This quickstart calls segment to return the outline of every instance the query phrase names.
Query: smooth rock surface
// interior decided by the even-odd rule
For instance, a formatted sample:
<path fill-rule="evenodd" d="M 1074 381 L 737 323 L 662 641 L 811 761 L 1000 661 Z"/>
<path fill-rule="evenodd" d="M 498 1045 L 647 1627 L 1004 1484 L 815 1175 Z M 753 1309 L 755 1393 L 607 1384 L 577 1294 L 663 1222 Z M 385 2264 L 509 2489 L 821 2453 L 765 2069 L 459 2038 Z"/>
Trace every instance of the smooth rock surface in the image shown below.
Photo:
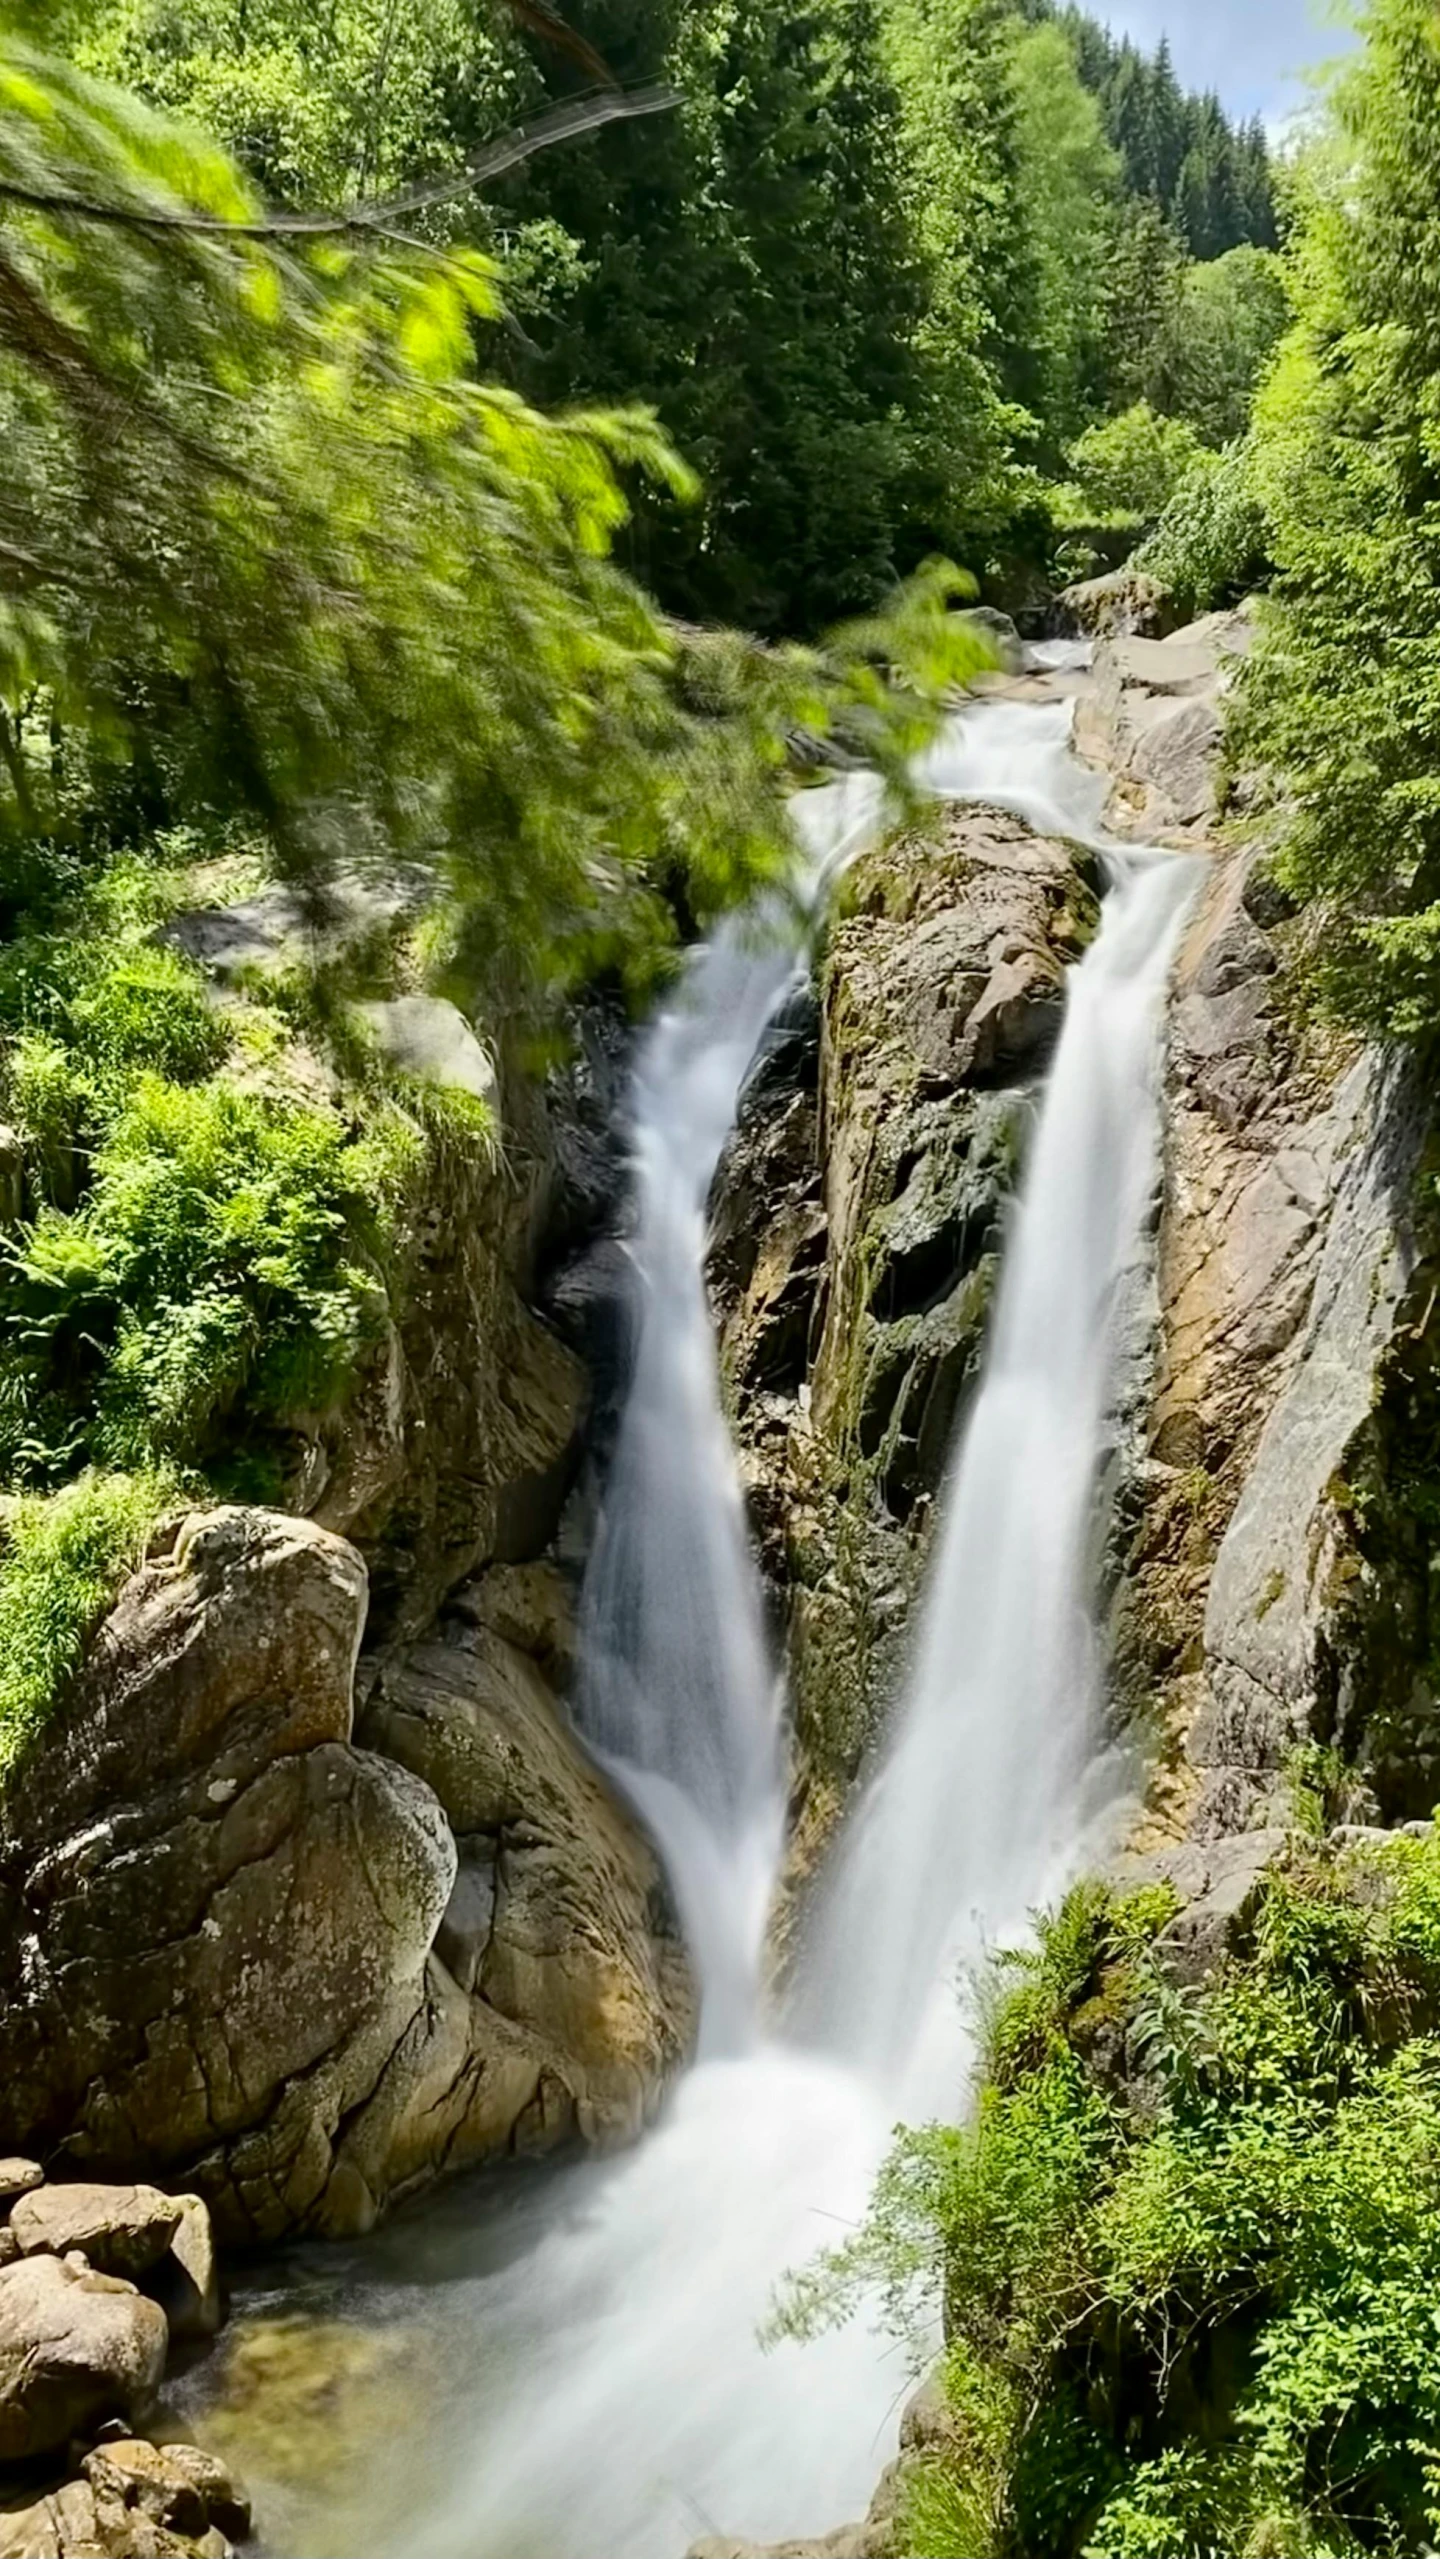
<path fill-rule="evenodd" d="M 172 2341 L 186 2341 L 213 2336 L 222 2324 L 223 2306 L 219 2266 L 211 2217 L 204 2200 L 192 2194 L 174 2197 L 181 2218 L 168 2251 L 147 2277 L 147 2289 L 165 2310 Z"/>
<path fill-rule="evenodd" d="M 172 2199 L 145 2185 L 48 2185 L 22 2196 L 11 2211 L 10 2226 L 23 2256 L 46 2252 L 61 2256 L 79 2250 L 98 2272 L 134 2279 L 146 2273 L 167 2253 L 180 2227 L 183 2209 Z"/>
<path fill-rule="evenodd" d="M 1152 841 L 1191 840 L 1205 833 L 1215 816 L 1223 700 L 1231 667 L 1251 646 L 1254 628 L 1244 612 L 1206 617 L 1161 639 L 1120 636 L 1105 639 L 1097 650 L 1093 671 L 1077 700 L 1074 737 L 1080 754 L 1109 772 L 1113 785 L 1106 821 L 1115 831 Z"/>
<path fill-rule="evenodd" d="M 195 1515 L 121 1593 L 65 1714 L 39 1737 L 18 1785 L 0 1803 L 0 2132 L 117 2179 L 147 2168 L 194 2186 L 233 2236 L 271 2235 L 325 2217 L 336 2130 L 366 2111 L 384 2067 L 425 2005 L 425 1961 L 454 1879 L 455 1847 L 434 1796 L 405 1770 L 351 1747 L 352 1675 L 365 1608 L 365 1570 L 355 1551 L 308 1522 L 236 1508 Z"/>
<path fill-rule="evenodd" d="M 502 1624 L 549 1650 L 558 1640 L 554 1590 L 532 1581 L 524 1599 L 513 1581 L 492 1592 L 483 1581 L 429 1641 L 383 1669 L 366 1710 L 362 1736 L 433 1787 L 459 1843 L 459 1870 L 440 1931 L 438 1952 L 457 1987 L 473 1997 L 475 2052 L 514 2119 L 497 2130 L 480 2110 L 457 2135 L 457 2154 L 526 2138 L 531 2119 L 553 2129 L 563 2115 L 589 2140 L 609 2142 L 633 2135 L 654 2110 L 664 2079 L 689 2040 L 689 2002 L 678 1947 L 655 1923 L 663 1901 L 653 1857 L 567 1731 L 540 1659 L 498 1630 Z"/>
<path fill-rule="evenodd" d="M 79 2262 L 41 2256 L 0 2267 L 0 2462 L 20 2462 L 63 2447 L 72 2436 L 113 2415 L 128 2415 L 148 2399 L 162 2379 L 169 2337 L 163 2312 L 130 2285 L 84 2268 Z"/>

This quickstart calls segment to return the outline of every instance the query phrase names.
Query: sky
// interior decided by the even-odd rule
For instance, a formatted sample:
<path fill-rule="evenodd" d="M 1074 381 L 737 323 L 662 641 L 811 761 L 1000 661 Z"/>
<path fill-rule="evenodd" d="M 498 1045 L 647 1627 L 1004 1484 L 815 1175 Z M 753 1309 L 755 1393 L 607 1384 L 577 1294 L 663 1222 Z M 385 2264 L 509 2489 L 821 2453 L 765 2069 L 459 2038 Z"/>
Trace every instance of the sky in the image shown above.
<path fill-rule="evenodd" d="M 1090 0 L 1095 14 L 1151 51 L 1163 33 L 1168 34 L 1177 73 L 1185 87 L 1217 89 L 1228 111 L 1247 116 L 1258 111 L 1273 128 L 1306 99 L 1303 70 L 1333 58 L 1346 40 L 1332 20 L 1327 23 L 1324 0 Z"/>

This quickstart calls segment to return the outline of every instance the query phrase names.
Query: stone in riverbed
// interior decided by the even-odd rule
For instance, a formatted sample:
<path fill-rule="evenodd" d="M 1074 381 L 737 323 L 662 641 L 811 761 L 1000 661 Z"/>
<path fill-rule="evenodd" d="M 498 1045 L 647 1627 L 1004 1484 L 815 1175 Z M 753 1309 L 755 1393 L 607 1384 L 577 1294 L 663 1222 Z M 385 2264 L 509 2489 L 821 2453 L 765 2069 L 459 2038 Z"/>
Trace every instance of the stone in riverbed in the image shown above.
<path fill-rule="evenodd" d="M 169 2336 L 163 2311 L 123 2281 L 84 2268 L 78 2261 L 40 2255 L 0 2268 L 0 2461 L 20 2461 L 60 2449 L 72 2437 L 112 2415 L 126 2414 L 146 2400 L 162 2378 Z"/>
<path fill-rule="evenodd" d="M 80 2250 L 97 2272 L 129 2278 L 142 2276 L 165 2256 L 180 2229 L 183 2207 L 174 2199 L 149 2186 L 79 2183 L 71 2185 L 46 2185 L 22 2195 L 11 2211 L 10 2227 L 24 2257 L 45 2253 L 61 2256 Z"/>
<path fill-rule="evenodd" d="M 843 2528 L 818 2540 L 790 2541 L 775 2545 L 760 2545 L 723 2538 L 706 2539 L 692 2546 L 685 2559 L 879 2559 L 879 2546 L 871 2529 L 863 2524 Z"/>
<path fill-rule="evenodd" d="M 118 2507 L 183 2535 L 198 2537 L 212 2527 L 238 2539 L 247 2536 L 252 2520 L 249 2500 L 224 2463 L 195 2446 L 180 2444 L 158 2446 L 146 2440 L 131 2438 L 104 2444 L 88 2455 L 82 2468 L 100 2507 Z"/>
<path fill-rule="evenodd" d="M 172 2340 L 187 2340 L 215 2335 L 223 2321 L 222 2298 L 213 2228 L 207 2206 L 199 2196 L 187 2195 L 172 2198 L 182 2215 L 168 2251 L 151 2271 L 146 2288 L 165 2310 Z"/>
<path fill-rule="evenodd" d="M 0 2159 L 0 2216 L 4 2215 L 17 2199 L 44 2184 L 44 2170 L 35 2162 L 26 2158 L 9 2157 Z"/>

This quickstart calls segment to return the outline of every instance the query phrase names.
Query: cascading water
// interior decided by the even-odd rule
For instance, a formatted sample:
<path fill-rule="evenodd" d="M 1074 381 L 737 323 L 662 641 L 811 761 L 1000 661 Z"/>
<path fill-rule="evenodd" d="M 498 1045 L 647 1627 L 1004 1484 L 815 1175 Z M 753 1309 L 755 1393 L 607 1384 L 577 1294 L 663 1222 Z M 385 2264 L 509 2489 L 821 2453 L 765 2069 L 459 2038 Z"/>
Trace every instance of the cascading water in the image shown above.
<path fill-rule="evenodd" d="M 766 1027 L 796 973 L 795 911 L 776 905 L 728 925 L 700 954 L 643 1048 L 634 1093 L 634 1158 L 638 1211 L 631 1253 L 634 1287 L 632 1376 L 581 1611 L 578 1724 L 656 1842 L 670 1879 L 702 1999 L 700 2059 L 743 2048 L 755 2033 L 760 1964 L 783 1827 L 779 1692 L 766 1653 L 759 1594 L 719 1392 L 704 1269 L 706 1201 L 745 1077 Z M 858 773 L 803 803 L 808 837 L 801 909 L 877 824 L 881 794 L 874 776 Z"/>
<path fill-rule="evenodd" d="M 703 1284 L 704 1202 L 748 1062 L 794 966 L 772 933 L 722 935 L 652 1035 L 636 1084 L 635 1374 L 584 1608 L 586 1732 L 651 1826 L 673 1884 L 705 1995 L 704 2056 L 637 2153 L 555 2175 L 508 2234 L 499 2216 L 457 2244 L 455 2203 L 435 2213 L 441 2254 L 430 2289 L 419 2284 L 420 2224 L 404 2234 L 405 2299 L 442 2341 L 414 2459 L 394 2441 L 365 2513 L 293 2538 L 307 2553 L 387 2554 L 402 2544 L 420 2559 L 676 2559 L 697 2533 L 812 2534 L 862 2510 L 888 2449 L 906 2376 L 889 2349 L 861 2327 L 763 2356 L 755 2339 L 778 2277 L 859 2219 L 896 2115 L 958 2102 L 961 2059 L 952 1974 L 967 1945 L 1019 1923 L 1074 1846 L 1074 1796 L 1093 1741 L 1093 1670 L 1083 1576 L 1115 1351 L 1115 1316 L 1154 1178 L 1160 1004 L 1194 866 L 1104 846 L 1112 883 L 1099 938 L 1075 973 L 1009 1249 L 991 1357 L 948 1495 L 909 1699 L 826 1894 L 796 2019 L 764 2037 L 754 1990 L 781 1820 L 774 1698 L 731 1454 L 723 1430 Z M 1067 754 L 1067 711 L 992 704 L 965 712 L 921 769 L 931 790 L 1010 805 L 1042 829 L 1098 843 L 1098 786 Z M 817 876 L 875 825 L 874 787 L 852 779 L 801 804 Z M 926 2019 L 938 1995 L 952 2032 L 938 2079 Z"/>

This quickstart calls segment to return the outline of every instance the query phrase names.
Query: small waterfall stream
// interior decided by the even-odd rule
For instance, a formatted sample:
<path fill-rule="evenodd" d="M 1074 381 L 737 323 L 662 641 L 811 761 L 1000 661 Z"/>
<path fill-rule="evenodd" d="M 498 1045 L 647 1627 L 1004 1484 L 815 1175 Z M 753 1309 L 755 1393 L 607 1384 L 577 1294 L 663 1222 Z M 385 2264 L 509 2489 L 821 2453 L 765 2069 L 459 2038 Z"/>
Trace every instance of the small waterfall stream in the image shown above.
<path fill-rule="evenodd" d="M 1103 844 L 1097 784 L 1068 754 L 1068 709 L 988 704 L 964 712 L 925 761 L 920 779 L 940 795 L 1008 804 L 1038 827 L 1096 845 L 1111 880 L 1100 934 L 1073 977 L 1007 1255 L 990 1356 L 947 1490 L 908 1698 L 828 1879 L 793 2017 L 763 2024 L 757 1982 L 783 1820 L 779 1704 L 721 1409 L 703 1277 L 705 1199 L 749 1063 L 796 964 L 774 921 L 731 928 L 701 955 L 647 1044 L 636 1078 L 636 1333 L 633 1381 L 586 1593 L 581 1721 L 593 1746 L 649 1824 L 668 1870 L 703 1989 L 702 2053 L 647 2142 L 623 2160 L 562 2169 L 463 2238 L 456 2197 L 436 2209 L 432 2285 L 416 2283 L 417 2221 L 406 2232 L 405 2279 L 439 2339 L 443 2381 L 415 2441 L 389 2446 L 390 2485 L 415 2559 L 674 2559 L 707 2531 L 767 2539 L 822 2532 L 862 2511 L 892 2444 L 906 2377 L 890 2348 L 861 2324 L 807 2347 L 756 2345 L 777 2278 L 859 2219 L 896 2117 L 955 2107 L 965 2064 L 954 1969 L 982 1940 L 1012 1931 L 1074 1855 L 1078 1797 L 1095 1742 L 1096 1675 L 1084 1582 L 1125 1282 L 1137 1256 L 1155 1174 L 1162 995 L 1195 876 L 1190 862 Z M 801 810 L 813 878 L 820 883 L 878 823 L 875 786 L 859 779 L 807 794 Z M 394 2553 L 396 2524 L 383 2499 L 334 2539 L 302 2531 L 306 2552 Z"/>
<path fill-rule="evenodd" d="M 634 1356 L 631 1380 L 581 1609 L 577 1719 L 588 1741 L 661 1850 L 702 1994 L 700 2059 L 745 2048 L 757 2031 L 760 1962 L 784 1830 L 779 1688 L 767 1652 L 739 1485 L 721 1405 L 704 1271 L 707 1200 L 745 1078 L 770 1019 L 797 974 L 796 932 L 829 879 L 873 832 L 882 811 L 878 781 L 862 772 L 800 801 L 805 868 L 799 908 L 776 904 L 732 921 L 701 951 L 644 1045 L 635 1078 L 633 1147 L 638 1210 L 632 1256 Z"/>

